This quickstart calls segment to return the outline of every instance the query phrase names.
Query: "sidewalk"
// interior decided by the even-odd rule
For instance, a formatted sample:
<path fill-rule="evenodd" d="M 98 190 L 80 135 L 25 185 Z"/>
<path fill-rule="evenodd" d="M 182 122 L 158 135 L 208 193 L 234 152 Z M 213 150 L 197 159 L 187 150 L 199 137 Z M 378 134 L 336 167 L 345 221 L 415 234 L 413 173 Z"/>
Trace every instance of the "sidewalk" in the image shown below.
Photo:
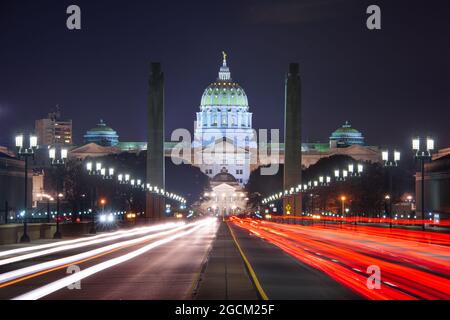
<path fill-rule="evenodd" d="M 258 300 L 257 292 L 253 284 L 250 279 L 243 260 L 236 246 L 229 230 L 225 222 L 222 222 L 219 228 L 207 261 L 199 277 L 199 282 L 193 293 L 193 299 L 204 300 Z"/>

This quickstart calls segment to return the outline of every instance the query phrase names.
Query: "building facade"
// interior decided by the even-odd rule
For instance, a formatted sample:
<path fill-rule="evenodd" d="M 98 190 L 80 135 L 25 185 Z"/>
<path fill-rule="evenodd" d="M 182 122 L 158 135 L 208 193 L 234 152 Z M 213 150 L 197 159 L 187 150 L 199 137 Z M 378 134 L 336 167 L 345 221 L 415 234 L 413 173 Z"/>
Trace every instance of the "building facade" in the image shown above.
<path fill-rule="evenodd" d="M 230 174 L 224 166 L 220 172 L 213 177 L 210 182 L 210 190 L 205 190 L 204 199 L 200 204 L 200 211 L 212 213 L 218 216 L 222 216 L 224 217 L 245 212 L 247 205 L 247 201 L 248 199 L 245 192 L 242 187 L 233 175 Z"/>
<path fill-rule="evenodd" d="M 61 119 L 61 113 L 59 108 L 57 105 L 56 111 L 48 114 L 47 118 L 41 119 L 35 121 L 35 133 L 38 138 L 38 144 L 42 146 L 47 146 L 56 144 L 67 145 L 73 145 L 72 134 L 72 120 L 65 120 Z"/>
<path fill-rule="evenodd" d="M 425 219 L 432 220 L 446 218 L 450 218 L 450 148 L 440 150 L 433 156 L 433 160 L 425 165 L 424 185 L 425 210 Z M 416 210 L 418 218 L 422 216 L 421 209 L 422 205 L 421 196 L 421 182 L 423 178 L 419 171 L 416 175 Z"/>
<path fill-rule="evenodd" d="M 235 177 L 239 184 L 243 185 L 247 183 L 250 175 L 250 149 L 256 149 L 256 143 L 254 139 L 254 132 L 252 126 L 252 114 L 249 110 L 248 98 L 243 88 L 236 82 L 232 80 L 230 70 L 227 64 L 227 56 L 223 52 L 223 60 L 216 80 L 205 89 L 201 98 L 200 111 L 196 115 L 193 146 L 194 150 L 194 163 L 207 175 L 211 178 L 222 172 L 224 168 Z"/>
<path fill-rule="evenodd" d="M 25 173 L 25 162 L 10 155 L 10 152 L 2 152 L 0 149 L 0 212 L 4 213 L 0 217 L 0 223 L 4 223 L 5 209 L 7 208 L 8 213 L 12 212 L 13 217 L 24 209 L 24 199 L 25 185 L 24 181 Z M 27 191 L 28 195 L 27 199 L 28 201 L 27 206 L 29 209 L 32 205 L 33 171 L 29 168 L 28 177 L 28 189 Z M 8 215 L 9 218 L 12 215 Z"/>

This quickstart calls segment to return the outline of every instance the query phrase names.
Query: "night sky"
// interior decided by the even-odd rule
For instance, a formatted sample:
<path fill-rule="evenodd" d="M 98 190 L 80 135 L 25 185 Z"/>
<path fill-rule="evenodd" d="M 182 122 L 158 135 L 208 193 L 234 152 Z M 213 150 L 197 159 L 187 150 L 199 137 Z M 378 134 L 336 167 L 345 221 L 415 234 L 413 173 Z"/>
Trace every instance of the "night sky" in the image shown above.
<path fill-rule="evenodd" d="M 249 98 L 254 128 L 279 128 L 283 127 L 284 79 L 289 62 L 300 62 L 303 85 L 303 130 L 304 142 L 328 141 L 329 134 L 347 120 L 365 135 L 367 144 L 409 148 L 411 137 L 416 134 L 433 134 L 441 148 L 450 146 L 450 0 L 414 1 L 265 0 L 189 1 L 45 1 L 0 0 L 0 145 L 12 145 L 14 132 L 34 128 L 34 119 L 43 118 L 57 103 L 62 107 L 63 117 L 73 119 L 75 143 L 81 143 L 83 133 L 102 118 L 119 133 L 121 141 L 146 141 L 146 127 L 147 83 L 150 61 L 161 61 L 166 79 L 166 135 L 176 128 L 186 128 L 191 130 L 204 88 L 216 79 L 223 49 L 228 53 L 232 77 L 243 86 Z M 69 31 L 66 27 L 66 7 L 71 4 L 80 5 L 82 12 L 82 31 Z M 382 9 L 382 30 L 370 31 L 366 28 L 366 7 L 377 3 Z"/>

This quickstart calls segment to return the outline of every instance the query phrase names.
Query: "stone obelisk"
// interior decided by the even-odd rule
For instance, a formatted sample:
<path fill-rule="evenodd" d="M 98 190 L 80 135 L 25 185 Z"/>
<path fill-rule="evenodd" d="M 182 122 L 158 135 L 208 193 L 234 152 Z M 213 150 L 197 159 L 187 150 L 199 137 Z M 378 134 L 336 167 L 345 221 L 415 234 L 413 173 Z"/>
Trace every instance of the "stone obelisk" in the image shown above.
<path fill-rule="evenodd" d="M 148 105 L 148 121 L 147 168 L 147 183 L 150 183 L 152 187 L 156 186 L 160 189 L 165 189 L 165 174 L 164 151 L 164 75 L 161 69 L 161 63 L 151 63 L 151 72 L 149 82 Z M 148 192 L 147 194 L 146 207 L 146 211 L 145 218 L 153 220 L 163 218 L 165 204 L 163 196 Z"/>
<path fill-rule="evenodd" d="M 299 74 L 299 63 L 290 63 L 288 72 L 286 77 L 285 90 L 285 111 L 284 134 L 285 149 L 284 154 L 284 190 L 290 191 L 298 187 L 301 183 L 301 82 Z M 286 195 L 283 200 L 283 211 L 285 215 L 301 215 L 302 209 L 302 202 L 300 194 Z"/>

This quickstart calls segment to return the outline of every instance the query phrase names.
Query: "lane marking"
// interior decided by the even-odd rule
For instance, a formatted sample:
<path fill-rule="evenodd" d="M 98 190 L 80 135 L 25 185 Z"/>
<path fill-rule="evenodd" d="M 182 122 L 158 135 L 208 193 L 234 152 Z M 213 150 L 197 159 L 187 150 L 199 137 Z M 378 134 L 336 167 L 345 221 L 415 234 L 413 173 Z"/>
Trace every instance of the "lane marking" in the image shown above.
<path fill-rule="evenodd" d="M 235 244 L 238 249 L 245 264 L 247 268 L 248 269 L 253 282 L 257 289 L 259 294 L 263 300 L 270 300 L 262 287 L 262 286 L 254 270 L 246 256 L 240 246 L 234 233 L 234 232 L 228 223 L 229 222 L 226 222 L 227 226 L 229 229 Z"/>

